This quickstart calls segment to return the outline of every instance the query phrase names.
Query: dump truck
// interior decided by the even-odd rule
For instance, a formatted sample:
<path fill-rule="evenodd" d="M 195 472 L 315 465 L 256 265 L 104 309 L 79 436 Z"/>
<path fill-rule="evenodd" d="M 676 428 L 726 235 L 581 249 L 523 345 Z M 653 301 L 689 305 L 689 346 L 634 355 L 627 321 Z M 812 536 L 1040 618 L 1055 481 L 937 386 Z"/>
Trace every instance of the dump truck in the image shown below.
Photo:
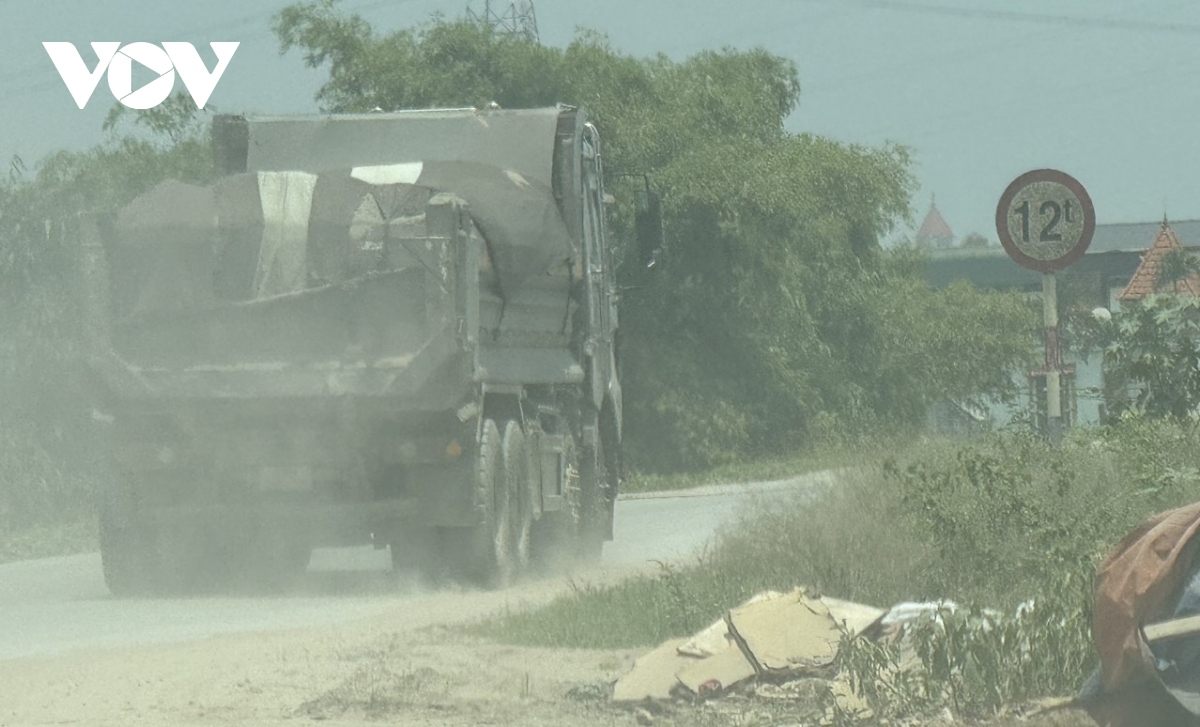
<path fill-rule="evenodd" d="M 298 577 L 316 547 L 374 546 L 389 549 L 394 565 L 502 587 L 540 563 L 596 558 L 613 532 L 613 510 L 620 480 L 622 423 L 616 278 L 607 229 L 600 136 L 581 108 L 562 106 L 530 110 L 460 109 L 290 117 L 217 116 L 210 127 L 218 179 L 207 187 L 167 181 L 115 212 L 79 218 L 91 366 L 99 393 L 96 417 L 104 423 L 111 476 L 97 501 L 105 581 L 116 594 L 161 593 L 243 582 L 258 586 Z"/>

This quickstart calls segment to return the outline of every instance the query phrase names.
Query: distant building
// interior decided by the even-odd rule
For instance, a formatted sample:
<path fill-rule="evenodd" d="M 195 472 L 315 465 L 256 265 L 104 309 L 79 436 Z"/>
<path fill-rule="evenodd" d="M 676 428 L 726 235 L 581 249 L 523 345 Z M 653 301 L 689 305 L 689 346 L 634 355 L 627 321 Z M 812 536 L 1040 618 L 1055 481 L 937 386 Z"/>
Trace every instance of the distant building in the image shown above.
<path fill-rule="evenodd" d="M 1140 263 L 1132 278 L 1118 298 L 1122 301 L 1131 301 L 1156 293 L 1171 293 L 1189 295 L 1200 295 L 1200 276 L 1193 270 L 1181 270 L 1182 275 L 1169 280 L 1164 277 L 1164 264 L 1169 255 L 1174 252 L 1182 253 L 1186 251 L 1165 218 L 1161 229 L 1154 242 L 1141 258 Z"/>
<path fill-rule="evenodd" d="M 1169 224 L 1165 221 L 1097 225 L 1087 253 L 1063 273 L 1059 288 L 1061 304 L 1085 310 L 1102 307 L 1115 312 L 1122 303 L 1152 292 L 1174 291 L 1200 295 L 1200 277 L 1190 274 L 1164 288 L 1158 284 L 1162 260 L 1174 249 L 1194 255 L 1200 252 L 1200 220 L 1187 220 Z M 975 248 L 953 247 L 931 250 L 926 279 L 936 287 L 944 287 L 958 281 L 967 281 L 982 289 L 1017 290 L 1041 299 L 1041 274 L 1017 265 L 1001 247 Z M 1064 341 L 1066 362 L 1075 368 L 1070 384 L 1076 393 L 1069 411 L 1063 413 L 1078 425 L 1097 425 L 1104 419 L 1103 378 L 1099 355 L 1084 356 L 1084 352 L 1070 350 L 1070 341 Z M 1014 406 L 991 405 L 986 416 L 992 425 L 1003 425 L 1030 411 L 1036 388 L 1022 371 L 1014 376 L 1024 393 Z M 969 417 L 962 403 L 946 402 L 935 408 L 931 423 L 940 430 L 961 431 L 965 422 L 979 419 L 978 412 L 972 410 Z"/>
<path fill-rule="evenodd" d="M 916 235 L 916 243 L 918 247 L 925 248 L 943 249 L 953 247 L 955 235 L 937 208 L 934 200 L 923 222 Z"/>

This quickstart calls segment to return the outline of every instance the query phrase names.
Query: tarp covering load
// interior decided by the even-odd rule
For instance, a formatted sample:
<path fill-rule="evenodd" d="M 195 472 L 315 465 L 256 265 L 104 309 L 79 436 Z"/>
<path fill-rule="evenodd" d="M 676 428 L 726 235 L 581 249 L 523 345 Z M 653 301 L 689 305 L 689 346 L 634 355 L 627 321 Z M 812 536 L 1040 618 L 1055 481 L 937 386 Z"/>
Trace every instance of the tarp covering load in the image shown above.
<path fill-rule="evenodd" d="M 381 241 L 398 235 L 409 239 L 424 236 L 424 205 L 435 192 L 410 185 L 371 185 L 344 174 L 316 175 L 304 172 L 264 172 L 226 177 L 211 189 L 168 181 L 134 201 L 119 213 L 110 247 L 118 310 L 125 314 L 164 313 L 203 309 L 220 300 L 236 302 L 269 298 L 358 277 L 370 271 L 394 270 L 405 264 L 394 255 L 389 257 Z"/>
<path fill-rule="evenodd" d="M 441 192 L 452 192 L 466 201 L 476 227 L 487 243 L 489 254 L 497 271 L 502 295 L 514 292 L 532 275 L 543 272 L 552 265 L 568 260 L 572 254 L 569 232 L 558 209 L 551 189 L 515 171 L 472 162 L 418 162 L 409 164 L 379 165 L 353 168 L 350 173 L 353 178 L 367 181 L 384 188 L 411 184 Z"/>
<path fill-rule="evenodd" d="M 416 183 L 439 191 L 452 192 L 466 200 L 476 225 L 486 241 L 500 281 L 502 295 L 513 294 L 530 275 L 545 271 L 552 264 L 566 261 L 573 256 L 570 234 L 558 209 L 551 189 L 535 177 L 527 177 L 514 169 L 505 169 L 467 162 L 427 162 Z"/>
<path fill-rule="evenodd" d="M 512 171 L 548 189 L 553 185 L 555 141 L 561 112 L 556 109 L 485 112 L 438 111 L 353 115 L 313 118 L 249 117 L 245 172 L 303 170 L 313 172 L 369 166 L 464 161 Z"/>
<path fill-rule="evenodd" d="M 516 291 L 527 279 L 571 258 L 570 237 L 550 190 L 514 171 L 461 162 L 410 165 L 370 166 L 319 174 L 291 171 L 246 173 L 223 178 L 213 190 L 169 182 L 136 200 L 121 213 L 116 236 L 117 248 L 137 247 L 141 252 L 124 254 L 116 269 L 139 294 L 119 309 L 131 312 L 179 310 L 206 306 L 214 300 L 247 301 L 287 294 L 423 262 L 417 240 L 425 236 L 424 206 L 439 191 L 451 192 L 464 199 L 496 270 L 502 296 Z"/>
<path fill-rule="evenodd" d="M 171 312 L 208 307 L 213 302 L 212 269 L 212 245 L 217 227 L 217 207 L 213 190 L 170 180 L 139 197 L 119 212 L 115 221 L 117 244 L 109 247 L 110 267 L 124 284 L 112 286 L 113 303 L 117 310 L 137 314 L 153 311 Z"/>
<path fill-rule="evenodd" d="M 299 118 L 251 117 L 243 120 L 246 135 L 243 167 L 247 172 L 302 170 L 324 175 L 333 170 L 351 170 L 354 177 L 375 184 L 413 184 L 456 195 L 467 201 L 476 224 L 486 240 L 500 279 L 501 294 L 515 293 L 528 276 L 573 256 L 572 229 L 564 221 L 553 192 L 557 175 L 564 171 L 556 166 L 556 138 L 564 118 L 561 109 L 544 109 L 478 112 L 471 110 L 434 111 Z"/>
<path fill-rule="evenodd" d="M 435 191 L 409 184 L 369 184 L 344 173 L 314 175 L 302 172 L 262 172 L 225 177 L 216 187 L 220 225 L 216 281 L 221 297 L 230 300 L 262 299 L 353 279 L 373 271 L 393 270 L 420 262 L 405 251 L 413 246 L 412 241 L 425 235 L 424 207 Z"/>
<path fill-rule="evenodd" d="M 1161 727 L 1200 723 L 1200 634 L 1151 644 L 1144 630 L 1147 625 L 1200 613 L 1200 559 L 1195 558 L 1200 544 L 1200 503 L 1155 515 L 1126 536 L 1104 562 L 1099 573 L 1093 630 L 1102 665 L 1084 687 L 1080 699 L 1097 723 L 1106 727 Z"/>

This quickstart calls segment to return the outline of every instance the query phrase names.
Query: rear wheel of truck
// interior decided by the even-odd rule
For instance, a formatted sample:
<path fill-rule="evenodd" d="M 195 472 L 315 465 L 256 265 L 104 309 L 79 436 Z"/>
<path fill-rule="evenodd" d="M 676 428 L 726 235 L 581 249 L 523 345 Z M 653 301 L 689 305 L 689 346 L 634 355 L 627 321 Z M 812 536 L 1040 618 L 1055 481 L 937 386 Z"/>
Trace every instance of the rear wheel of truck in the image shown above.
<path fill-rule="evenodd" d="M 599 561 L 607 538 L 608 519 L 610 515 L 608 500 L 609 482 L 610 473 L 606 463 L 605 454 L 600 438 L 597 438 L 594 448 L 585 448 L 580 465 L 580 520 L 576 551 L 582 562 L 593 563 Z"/>
<path fill-rule="evenodd" d="M 528 569 L 531 561 L 532 531 L 536 515 L 536 504 L 527 439 L 519 423 L 515 421 L 509 421 L 506 426 L 503 441 L 503 469 L 509 495 L 512 500 L 514 556 L 518 575 L 525 573 Z"/>
<path fill-rule="evenodd" d="M 447 533 L 451 540 L 446 547 L 458 565 L 456 569 L 474 583 L 489 588 L 504 588 L 512 582 L 516 569 L 513 528 L 513 500 L 503 472 L 503 458 L 501 433 L 495 422 L 489 419 L 484 422 L 474 476 L 474 503 L 478 514 L 476 526 L 466 529 L 456 528 Z"/>

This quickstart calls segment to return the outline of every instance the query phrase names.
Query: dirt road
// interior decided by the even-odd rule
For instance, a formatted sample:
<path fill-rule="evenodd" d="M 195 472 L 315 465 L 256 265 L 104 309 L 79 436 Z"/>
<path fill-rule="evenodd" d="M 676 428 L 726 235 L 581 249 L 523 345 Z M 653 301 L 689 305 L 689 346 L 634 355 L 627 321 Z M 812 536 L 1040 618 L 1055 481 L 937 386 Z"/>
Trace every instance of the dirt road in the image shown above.
<path fill-rule="evenodd" d="M 636 653 L 525 650 L 468 642 L 445 627 L 548 601 L 569 588 L 568 577 L 525 583 L 501 593 L 459 591 L 425 592 L 398 584 L 385 571 L 387 554 L 370 551 L 315 552 L 308 585 L 300 594 L 281 598 L 120 600 L 109 597 L 95 554 L 0 565 L 0 725 L 49 724 L 293 724 L 313 719 L 358 723 L 377 711 L 403 716 L 402 724 L 627 724 L 629 719 L 591 702 L 563 698 L 573 688 L 617 675 L 627 668 Z M 618 503 L 616 538 L 599 566 L 569 575 L 569 579 L 601 583 L 627 577 L 655 561 L 682 558 L 696 551 L 753 496 L 813 487 L 824 478 L 804 477 L 789 482 L 642 495 Z"/>

